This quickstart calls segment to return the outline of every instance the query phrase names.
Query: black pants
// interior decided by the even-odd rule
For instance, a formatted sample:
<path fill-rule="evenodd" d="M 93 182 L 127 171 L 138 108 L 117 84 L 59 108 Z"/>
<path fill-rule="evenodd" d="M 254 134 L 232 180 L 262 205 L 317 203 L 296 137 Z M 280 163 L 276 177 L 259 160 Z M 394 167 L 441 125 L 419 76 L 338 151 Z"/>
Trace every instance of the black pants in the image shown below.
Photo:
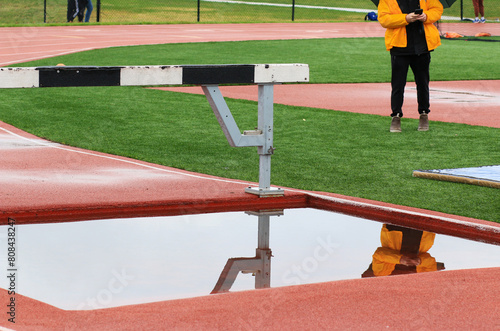
<path fill-rule="evenodd" d="M 85 11 L 88 1 L 89 0 L 78 0 L 78 20 L 79 22 L 83 22 L 84 18 L 84 15 Z"/>
<path fill-rule="evenodd" d="M 67 22 L 73 22 L 73 21 L 78 14 L 78 6 L 79 8 L 78 0 L 68 0 L 67 13 Z"/>
<path fill-rule="evenodd" d="M 409 67 L 411 68 L 414 75 L 417 90 L 418 112 L 421 114 L 430 112 L 429 108 L 430 104 L 429 97 L 429 67 L 431 59 L 430 53 L 426 53 L 419 55 L 391 55 L 392 74 L 391 83 L 392 90 L 391 97 L 391 108 L 392 112 L 391 116 L 403 116 L 402 108 L 404 99 L 404 91 Z"/>

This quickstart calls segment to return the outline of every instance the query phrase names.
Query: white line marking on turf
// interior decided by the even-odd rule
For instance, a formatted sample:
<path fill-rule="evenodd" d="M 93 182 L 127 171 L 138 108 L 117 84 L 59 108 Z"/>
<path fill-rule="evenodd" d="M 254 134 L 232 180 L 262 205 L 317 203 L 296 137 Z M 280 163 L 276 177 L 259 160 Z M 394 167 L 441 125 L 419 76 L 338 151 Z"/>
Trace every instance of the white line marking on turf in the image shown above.
<path fill-rule="evenodd" d="M 75 53 L 80 52 L 91 50 L 95 49 L 93 48 L 85 48 L 81 49 L 77 49 L 56 53 L 52 54 L 48 54 L 45 56 L 41 56 L 29 58 L 19 59 L 12 61 L 4 62 L 0 63 L 0 66 L 2 66 L 19 63 L 42 59 L 59 56 Z"/>

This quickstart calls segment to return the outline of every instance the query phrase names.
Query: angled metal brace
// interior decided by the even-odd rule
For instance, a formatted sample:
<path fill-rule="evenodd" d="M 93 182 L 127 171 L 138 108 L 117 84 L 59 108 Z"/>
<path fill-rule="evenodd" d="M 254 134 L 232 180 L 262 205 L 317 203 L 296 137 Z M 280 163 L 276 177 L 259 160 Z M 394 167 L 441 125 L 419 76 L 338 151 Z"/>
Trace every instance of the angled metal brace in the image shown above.
<path fill-rule="evenodd" d="M 271 176 L 271 156 L 274 152 L 273 141 L 273 88 L 274 84 L 258 84 L 258 126 L 257 130 L 250 130 L 246 131 L 242 134 L 236 123 L 226 102 L 219 89 L 218 85 L 202 85 L 202 88 L 213 111 L 230 145 L 234 147 L 245 147 L 254 146 L 258 147 L 259 161 L 259 188 L 254 188 L 250 187 L 245 189 L 245 192 L 257 195 L 261 197 L 276 196 L 284 196 L 284 190 L 277 188 L 271 188 L 270 180 Z"/>
<path fill-rule="evenodd" d="M 242 135 L 223 96 L 219 89 L 218 85 L 204 85 L 202 88 L 213 111 L 229 143 L 233 147 L 263 146 L 264 140 L 264 136 L 259 130 L 251 131 L 246 131 Z"/>

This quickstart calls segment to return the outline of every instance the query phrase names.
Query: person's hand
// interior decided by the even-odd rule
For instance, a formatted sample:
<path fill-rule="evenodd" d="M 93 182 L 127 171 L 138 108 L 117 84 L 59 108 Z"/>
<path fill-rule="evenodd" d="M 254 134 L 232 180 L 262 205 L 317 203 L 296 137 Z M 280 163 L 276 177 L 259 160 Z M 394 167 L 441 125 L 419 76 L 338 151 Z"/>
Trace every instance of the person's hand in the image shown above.
<path fill-rule="evenodd" d="M 407 266 L 416 266 L 420 265 L 421 261 L 422 260 L 418 257 L 412 257 L 404 255 L 400 258 L 400 260 L 399 264 L 401 264 Z"/>
<path fill-rule="evenodd" d="M 419 14 L 417 20 L 423 22 L 425 22 L 427 19 L 427 15 L 424 13 L 423 12 L 420 16 Z"/>
<path fill-rule="evenodd" d="M 424 13 L 420 14 L 410 13 L 406 15 L 406 20 L 408 23 L 412 23 L 416 21 L 420 21 L 425 22 L 427 19 L 427 15 Z"/>

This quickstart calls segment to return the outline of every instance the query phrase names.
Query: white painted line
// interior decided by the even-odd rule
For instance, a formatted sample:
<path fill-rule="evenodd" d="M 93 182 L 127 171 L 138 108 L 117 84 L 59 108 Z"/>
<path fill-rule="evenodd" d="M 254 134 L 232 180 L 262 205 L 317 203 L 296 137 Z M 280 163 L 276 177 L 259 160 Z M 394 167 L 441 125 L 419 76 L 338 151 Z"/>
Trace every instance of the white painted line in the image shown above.
<path fill-rule="evenodd" d="M 300 5 L 295 5 L 296 8 L 315 9 L 321 9 L 339 11 L 352 12 L 367 13 L 373 11 L 377 12 L 377 9 L 360 9 L 356 8 L 336 7 L 322 6 Z M 285 7 L 290 7 L 288 8 L 294 7 L 290 4 L 267 3 L 261 2 L 238 1 L 234 0 L 201 0 L 207 2 L 212 2 L 232 4 L 239 4 L 259 6 L 264 6 Z"/>
<path fill-rule="evenodd" d="M 80 52 L 86 51 L 94 49 L 95 48 L 84 48 L 80 49 L 77 49 L 61 52 L 50 54 L 44 55 L 46 56 L 41 56 L 28 58 L 18 59 L 14 61 L 0 62 L 0 67 L 12 64 L 27 62 L 29 61 L 43 59 L 53 57 L 70 54 Z"/>
<path fill-rule="evenodd" d="M 296 3 L 295 8 L 314 9 L 330 10 L 337 11 L 350 12 L 363 13 L 368 14 L 366 13 L 372 12 L 379 13 L 376 7 L 369 9 L 352 8 L 342 7 L 317 6 L 307 5 L 297 5 Z M 290 8 L 294 5 L 288 4 L 269 3 L 261 2 L 240 1 L 234 0 L 201 0 L 207 2 L 211 2 L 233 4 L 238 4 L 258 6 L 263 6 L 286 7 Z M 442 20 L 461 20 L 461 17 L 446 16 L 442 16 Z"/>
<path fill-rule="evenodd" d="M 39 140 L 32 139 L 22 136 L 4 128 L 0 128 L 3 131 L 14 136 L 30 142 L 36 144 L 50 148 L 53 148 L 70 152 L 102 158 L 139 166 L 146 168 L 179 175 L 201 179 L 211 180 L 216 181 L 249 186 L 254 183 L 247 182 L 230 180 L 220 178 L 209 178 L 199 175 L 191 174 L 179 171 L 166 169 L 152 165 L 144 164 L 136 161 L 124 159 L 106 155 L 97 154 L 91 151 L 80 151 L 65 147 L 61 145 L 47 142 L 43 142 Z"/>

